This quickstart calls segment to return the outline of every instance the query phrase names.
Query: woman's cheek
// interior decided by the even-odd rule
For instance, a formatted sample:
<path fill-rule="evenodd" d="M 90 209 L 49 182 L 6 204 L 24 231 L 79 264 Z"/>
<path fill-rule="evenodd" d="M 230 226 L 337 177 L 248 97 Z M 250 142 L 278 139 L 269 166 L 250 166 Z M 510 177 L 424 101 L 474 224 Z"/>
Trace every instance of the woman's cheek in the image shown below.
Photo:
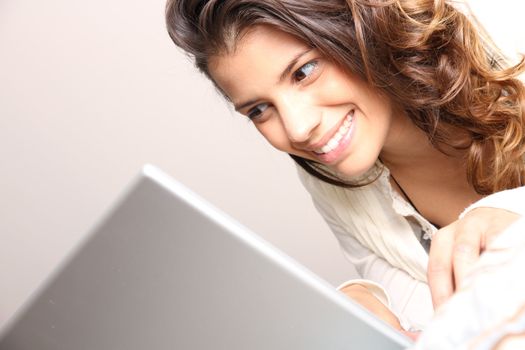
<path fill-rule="evenodd" d="M 289 141 L 283 128 L 276 118 L 272 118 L 275 120 L 268 120 L 264 123 L 256 124 L 256 127 L 261 135 L 275 148 L 279 150 L 284 152 L 288 152 L 289 145 Z"/>

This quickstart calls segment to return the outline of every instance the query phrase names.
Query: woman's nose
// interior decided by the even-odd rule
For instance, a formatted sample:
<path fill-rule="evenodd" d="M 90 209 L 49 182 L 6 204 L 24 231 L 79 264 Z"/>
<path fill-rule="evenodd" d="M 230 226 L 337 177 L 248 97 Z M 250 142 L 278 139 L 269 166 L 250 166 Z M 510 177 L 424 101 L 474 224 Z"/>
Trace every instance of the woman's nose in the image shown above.
<path fill-rule="evenodd" d="M 299 96 L 283 98 L 279 110 L 280 117 L 285 130 L 289 139 L 293 143 L 305 143 L 312 137 L 313 132 L 320 123 L 321 119 L 321 114 L 319 110 Z"/>

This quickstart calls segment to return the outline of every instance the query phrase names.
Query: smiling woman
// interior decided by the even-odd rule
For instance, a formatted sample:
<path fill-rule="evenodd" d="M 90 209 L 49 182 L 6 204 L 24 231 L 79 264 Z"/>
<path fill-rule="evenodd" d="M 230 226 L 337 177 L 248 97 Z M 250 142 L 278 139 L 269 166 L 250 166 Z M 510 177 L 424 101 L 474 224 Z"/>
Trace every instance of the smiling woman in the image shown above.
<path fill-rule="evenodd" d="M 378 307 L 378 301 L 389 305 L 396 313 L 404 329 L 422 329 L 432 314 L 461 284 L 466 274 L 490 240 L 523 214 L 523 208 L 514 206 L 524 195 L 525 171 L 523 156 L 525 152 L 524 86 L 516 77 L 525 70 L 524 60 L 513 66 L 508 64 L 478 24 L 447 1 L 421 0 L 329 0 L 236 0 L 169 0 L 166 11 L 168 30 L 173 41 L 193 57 L 196 65 L 243 116 L 248 118 L 273 147 L 291 155 L 298 165 L 299 175 L 319 211 L 333 230 L 345 254 L 363 277 L 369 279 L 345 283 L 342 290 L 387 320 L 393 320 L 387 308 Z"/>
<path fill-rule="evenodd" d="M 318 50 L 313 49 L 294 37 L 270 26 L 261 25 L 251 28 L 236 45 L 235 51 L 229 54 L 212 57 L 209 62 L 209 73 L 221 90 L 234 104 L 237 111 L 251 119 L 258 130 L 275 148 L 301 158 L 328 165 L 332 169 L 348 176 L 360 175 L 372 167 L 385 143 L 394 114 L 389 98 L 369 86 L 359 77 L 346 73 L 334 63 L 324 58 Z"/>

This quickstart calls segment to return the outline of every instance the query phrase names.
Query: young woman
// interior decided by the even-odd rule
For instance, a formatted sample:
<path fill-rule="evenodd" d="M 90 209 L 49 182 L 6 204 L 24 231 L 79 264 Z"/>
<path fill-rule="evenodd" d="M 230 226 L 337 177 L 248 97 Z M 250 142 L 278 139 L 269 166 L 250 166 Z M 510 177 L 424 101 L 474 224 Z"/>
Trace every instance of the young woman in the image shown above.
<path fill-rule="evenodd" d="M 166 13 L 169 33 L 174 42 L 194 58 L 196 66 L 208 76 L 239 113 L 247 117 L 272 146 L 291 155 L 298 165 L 299 175 L 319 211 L 335 233 L 346 255 L 365 279 L 346 283 L 341 289 L 396 326 L 401 326 L 384 304 L 391 306 L 404 328 L 422 329 L 436 308 L 458 288 L 466 273 L 490 240 L 523 214 L 516 199 L 525 198 L 523 187 L 525 182 L 524 87 L 516 78 L 525 68 L 525 62 L 510 67 L 475 22 L 446 1 L 420 0 L 168 0 Z"/>

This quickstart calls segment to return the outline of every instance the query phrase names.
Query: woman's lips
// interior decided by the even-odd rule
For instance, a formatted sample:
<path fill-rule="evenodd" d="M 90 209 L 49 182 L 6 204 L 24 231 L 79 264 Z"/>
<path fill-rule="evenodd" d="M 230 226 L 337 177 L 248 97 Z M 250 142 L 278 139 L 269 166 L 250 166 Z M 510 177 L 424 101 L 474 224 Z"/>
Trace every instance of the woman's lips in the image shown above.
<path fill-rule="evenodd" d="M 332 163 L 339 158 L 341 154 L 347 147 L 352 137 L 355 127 L 355 119 L 354 112 L 353 110 L 349 112 L 344 121 L 329 141 L 324 145 L 318 149 L 312 152 L 317 158 L 324 163 Z"/>

